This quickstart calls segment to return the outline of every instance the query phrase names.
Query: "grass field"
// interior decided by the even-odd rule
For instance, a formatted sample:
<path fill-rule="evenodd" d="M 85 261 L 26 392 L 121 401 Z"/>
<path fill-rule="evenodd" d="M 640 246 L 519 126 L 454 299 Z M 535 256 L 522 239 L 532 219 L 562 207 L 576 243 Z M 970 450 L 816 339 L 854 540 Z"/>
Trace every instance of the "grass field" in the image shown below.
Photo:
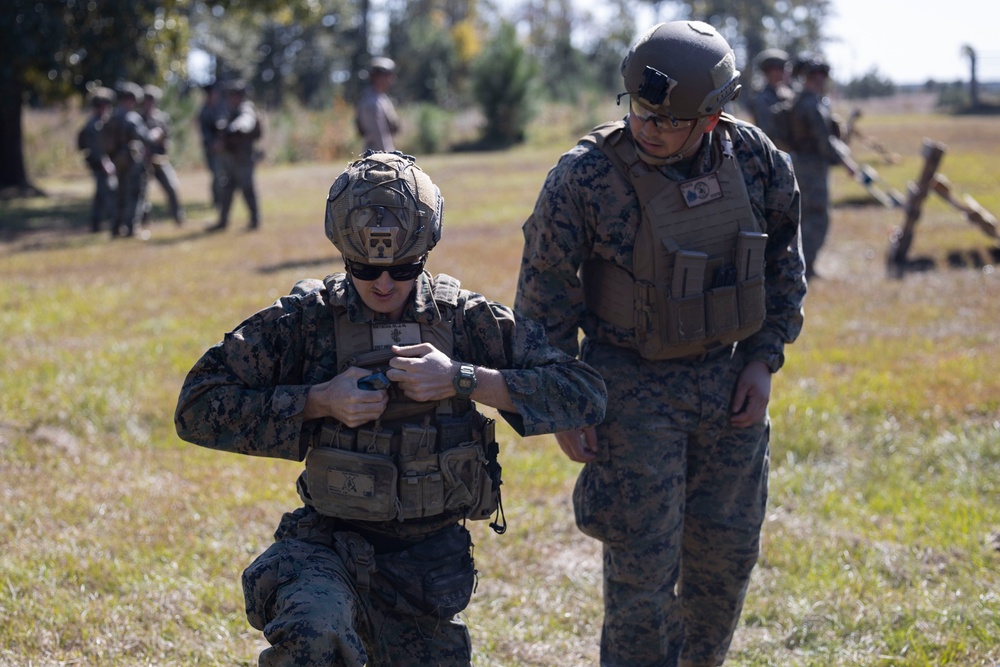
<path fill-rule="evenodd" d="M 293 486 L 300 464 L 218 453 L 178 441 L 171 420 L 180 383 L 198 355 L 249 314 L 273 301 L 302 277 L 322 277 L 338 268 L 338 256 L 321 231 L 326 191 L 345 163 L 268 166 L 258 174 L 264 229 L 245 234 L 246 210 L 238 200 L 229 232 L 213 235 L 200 233 L 212 220 L 204 171 L 186 169 L 180 176 L 189 219 L 185 228 L 154 221 L 150 241 L 116 241 L 86 233 L 90 183 L 82 172 L 55 175 L 41 182 L 49 198 L 0 203 L 0 520 L 0 665 L 254 665 L 262 640 L 245 622 L 239 572 L 268 544 L 280 514 L 299 505 Z M 774 383 L 771 494 L 762 550 L 728 665 L 995 666 L 1000 658 L 1000 274 L 990 239 L 937 198 L 926 201 L 911 251 L 924 267 L 897 280 L 886 273 L 887 238 L 904 213 L 875 205 L 863 188 L 837 171 L 832 231 L 806 302 L 806 326 Z M 506 428 L 501 434 L 507 535 L 473 525 L 480 585 L 465 616 L 472 633 L 477 667 L 596 665 L 601 618 L 600 551 L 574 528 L 569 497 L 579 467 L 564 458 L 551 436 L 519 440 Z M 508 303 L 513 300 L 521 243 L 520 229 L 547 170 L 574 135 L 503 153 L 442 155 L 419 159 L 445 196 L 445 233 L 428 266 L 463 277 L 463 285 Z M 920 173 L 923 138 L 948 145 L 940 171 L 994 214 L 1000 214 L 1000 124 L 995 119 L 899 113 L 863 116 L 860 128 L 899 154 L 893 165 L 859 142 L 855 153 L 900 191 Z M 162 194 L 152 185 L 157 216 L 166 221 Z"/>

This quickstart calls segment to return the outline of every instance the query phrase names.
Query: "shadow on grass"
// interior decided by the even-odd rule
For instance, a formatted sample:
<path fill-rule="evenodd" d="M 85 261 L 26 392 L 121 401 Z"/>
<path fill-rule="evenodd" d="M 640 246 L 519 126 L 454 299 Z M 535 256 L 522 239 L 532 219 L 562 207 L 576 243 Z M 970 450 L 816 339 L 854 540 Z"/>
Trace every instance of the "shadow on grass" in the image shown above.
<path fill-rule="evenodd" d="M 847 197 L 839 199 L 832 204 L 832 208 L 862 208 L 873 207 L 884 208 L 883 204 L 872 197 L 860 195 L 858 196 Z"/>
<path fill-rule="evenodd" d="M 258 273 L 267 274 L 277 273 L 288 270 L 305 270 L 324 266 L 325 270 L 324 276 L 328 275 L 337 271 L 342 271 L 342 261 L 339 256 L 335 255 L 330 257 L 288 261 L 282 262 L 277 264 L 262 266 L 257 269 Z"/>
<path fill-rule="evenodd" d="M 973 270 L 980 271 L 987 267 L 1000 267 L 1000 248 L 995 247 L 991 248 L 981 248 L 955 249 L 947 251 L 945 255 L 945 265 L 952 270 Z M 887 268 L 890 275 L 896 278 L 902 278 L 908 274 L 935 271 L 943 268 L 935 258 L 928 256 L 918 256 L 911 258 L 907 258 L 903 264 L 889 264 Z"/>
<path fill-rule="evenodd" d="M 94 241 L 106 239 L 110 232 L 110 223 L 104 223 L 98 233 L 92 232 L 90 220 L 91 197 L 79 198 L 63 195 L 39 195 L 0 200 L 0 242 L 15 245 L 14 251 L 18 252 L 65 247 L 74 247 Z M 169 220 L 171 214 L 165 204 L 153 204 L 149 214 L 150 221 Z M 193 230 L 191 234 L 154 241 L 161 243 L 177 243 L 203 235 Z M 197 215 L 208 213 L 212 208 L 206 204 L 196 203 L 185 208 Z"/>

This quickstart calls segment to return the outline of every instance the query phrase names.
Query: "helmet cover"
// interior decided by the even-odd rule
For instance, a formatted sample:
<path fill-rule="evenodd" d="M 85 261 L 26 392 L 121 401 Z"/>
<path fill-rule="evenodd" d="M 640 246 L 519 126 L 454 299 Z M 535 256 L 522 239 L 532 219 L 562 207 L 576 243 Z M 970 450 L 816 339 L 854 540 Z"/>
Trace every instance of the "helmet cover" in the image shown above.
<path fill-rule="evenodd" d="M 354 162 L 334 181 L 328 197 L 325 222 L 326 235 L 348 261 L 385 266 L 414 263 L 427 254 L 440 239 L 442 226 L 443 200 L 437 187 L 415 162 L 413 157 L 397 152 L 366 151 L 362 158 Z"/>

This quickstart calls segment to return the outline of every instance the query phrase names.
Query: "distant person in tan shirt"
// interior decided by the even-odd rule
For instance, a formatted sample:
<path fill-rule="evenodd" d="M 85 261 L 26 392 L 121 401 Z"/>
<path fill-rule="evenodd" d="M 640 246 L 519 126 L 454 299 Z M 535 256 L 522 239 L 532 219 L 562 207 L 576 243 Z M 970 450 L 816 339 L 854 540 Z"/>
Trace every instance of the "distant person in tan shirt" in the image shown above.
<path fill-rule="evenodd" d="M 365 150 L 390 151 L 396 150 L 393 139 L 399 128 L 399 123 L 395 108 L 387 93 L 395 79 L 395 63 L 390 58 L 378 57 L 372 59 L 368 69 L 369 84 L 362 93 L 357 106 L 357 127 L 364 141 Z"/>

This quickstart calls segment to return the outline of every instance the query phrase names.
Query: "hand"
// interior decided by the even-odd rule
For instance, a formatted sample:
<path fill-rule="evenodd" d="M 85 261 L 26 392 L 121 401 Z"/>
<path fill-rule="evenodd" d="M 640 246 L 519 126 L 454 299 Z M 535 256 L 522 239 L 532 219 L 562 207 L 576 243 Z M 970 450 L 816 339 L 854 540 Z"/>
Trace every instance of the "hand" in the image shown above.
<path fill-rule="evenodd" d="M 365 390 L 357 387 L 358 380 L 369 375 L 371 371 L 356 367 L 351 367 L 327 382 L 315 385 L 310 388 L 303 416 L 305 420 L 327 417 L 333 417 L 349 427 L 354 428 L 376 419 L 382 415 L 388 402 L 387 390 Z"/>
<path fill-rule="evenodd" d="M 390 369 L 385 373 L 409 399 L 422 402 L 442 400 L 456 395 L 453 379 L 458 372 L 458 363 L 429 343 L 422 343 L 417 345 L 405 346 L 393 346 L 392 350 L 397 356 L 389 361 Z"/>
<path fill-rule="evenodd" d="M 730 421 L 731 425 L 738 428 L 745 428 L 764 421 L 771 391 L 771 373 L 766 364 L 760 361 L 751 361 L 739 374 L 731 406 L 732 415 Z"/>
<path fill-rule="evenodd" d="M 580 429 L 560 432 L 555 434 L 558 443 L 564 452 L 572 461 L 584 463 L 592 462 L 597 460 L 597 442 L 596 429 L 590 426 Z"/>

